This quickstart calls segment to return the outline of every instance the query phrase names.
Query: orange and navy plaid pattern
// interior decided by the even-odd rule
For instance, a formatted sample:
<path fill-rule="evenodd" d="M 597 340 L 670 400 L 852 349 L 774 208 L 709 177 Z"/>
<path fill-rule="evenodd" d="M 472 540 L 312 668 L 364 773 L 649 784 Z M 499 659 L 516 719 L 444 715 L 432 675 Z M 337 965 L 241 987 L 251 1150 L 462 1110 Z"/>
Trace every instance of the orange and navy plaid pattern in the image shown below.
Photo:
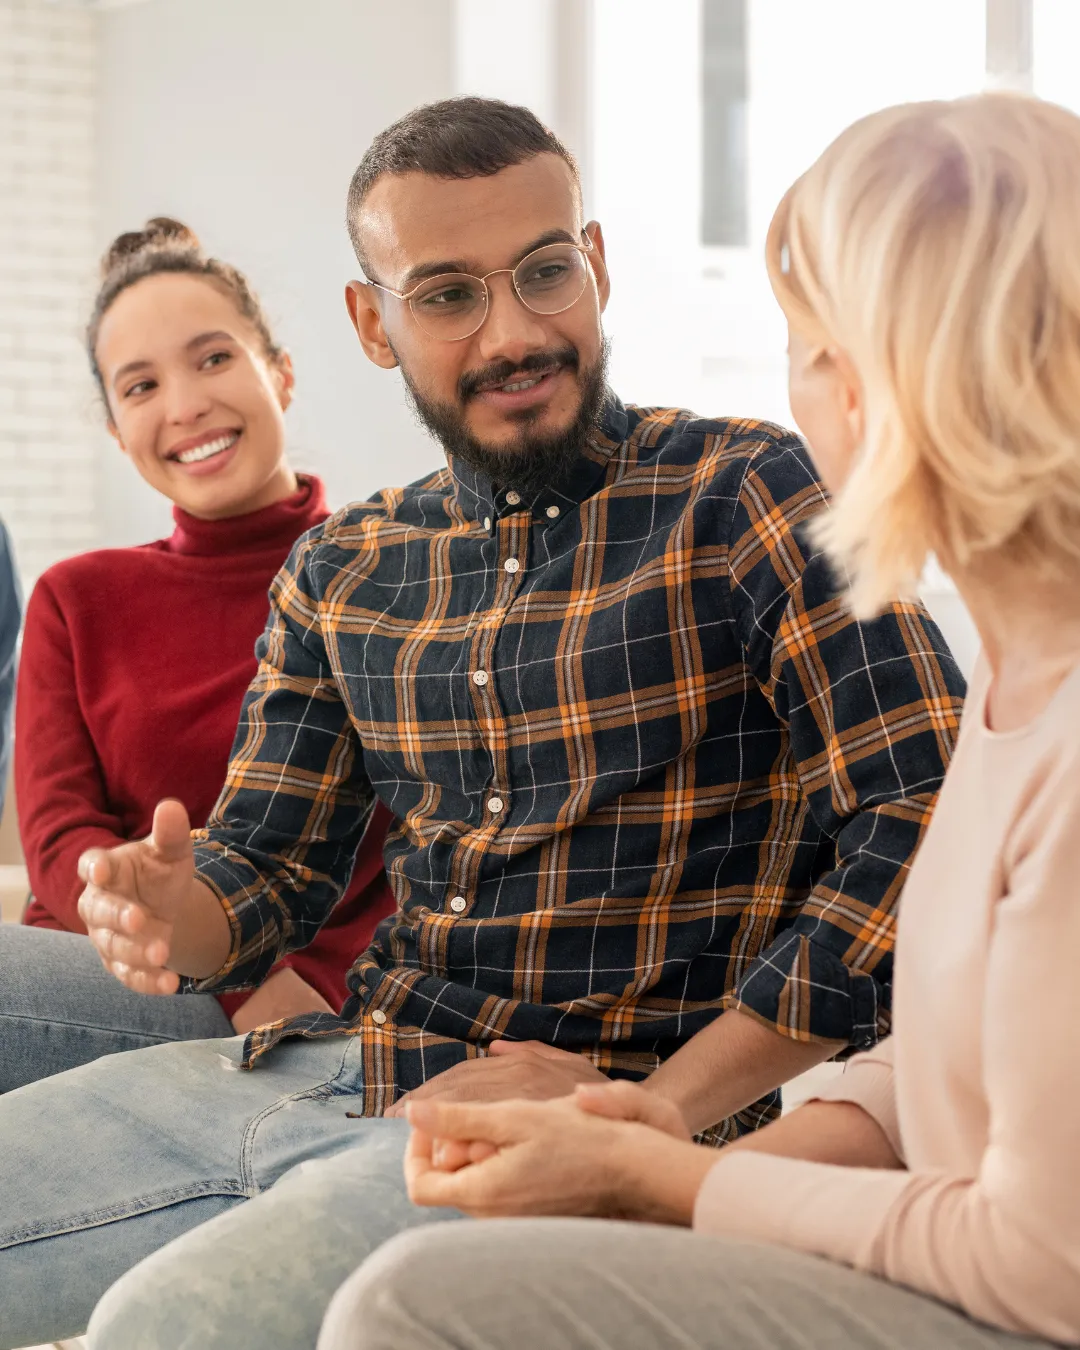
<path fill-rule="evenodd" d="M 724 1009 L 735 1006 L 793 1038 L 831 1038 L 866 1047 L 887 1029 L 896 901 L 955 743 L 964 684 L 940 634 L 920 607 L 901 604 L 873 623 L 855 623 L 802 528 L 825 501 L 801 440 L 770 424 L 624 406 L 613 400 L 568 483 L 526 502 L 459 465 L 341 512 L 300 541 L 271 591 L 272 608 L 221 799 L 196 849 L 199 872 L 220 896 L 232 923 L 233 951 L 219 975 L 192 987 L 218 991 L 259 982 L 282 953 L 308 943 L 339 897 L 375 795 L 398 819 L 385 853 L 399 908 L 354 965 L 341 1018 L 314 1014 L 254 1031 L 245 1050 L 249 1065 L 286 1034 L 363 1036 L 367 1114 L 380 1114 L 397 1096 L 498 1038 L 535 1039 L 585 1054 L 612 1076 L 643 1077 Z M 774 1114 L 775 1094 L 717 1129 L 726 1138 Z"/>

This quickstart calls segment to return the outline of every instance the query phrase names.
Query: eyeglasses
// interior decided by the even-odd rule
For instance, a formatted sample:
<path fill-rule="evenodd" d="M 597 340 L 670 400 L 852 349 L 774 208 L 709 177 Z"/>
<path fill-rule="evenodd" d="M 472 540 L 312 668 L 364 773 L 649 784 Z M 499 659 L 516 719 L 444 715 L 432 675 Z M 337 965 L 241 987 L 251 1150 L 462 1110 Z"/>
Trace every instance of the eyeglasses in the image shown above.
<path fill-rule="evenodd" d="M 491 299 L 488 280 L 495 275 L 509 274 L 517 297 L 526 308 L 537 314 L 555 315 L 571 308 L 584 293 L 589 273 L 587 255 L 595 247 L 588 235 L 583 232 L 584 244 L 558 243 L 539 248 L 528 254 L 513 268 L 496 269 L 482 276 L 447 273 L 423 280 L 409 292 L 401 292 L 375 282 L 368 283 L 407 303 L 420 328 L 434 338 L 446 341 L 464 340 L 477 332 L 487 317 Z"/>

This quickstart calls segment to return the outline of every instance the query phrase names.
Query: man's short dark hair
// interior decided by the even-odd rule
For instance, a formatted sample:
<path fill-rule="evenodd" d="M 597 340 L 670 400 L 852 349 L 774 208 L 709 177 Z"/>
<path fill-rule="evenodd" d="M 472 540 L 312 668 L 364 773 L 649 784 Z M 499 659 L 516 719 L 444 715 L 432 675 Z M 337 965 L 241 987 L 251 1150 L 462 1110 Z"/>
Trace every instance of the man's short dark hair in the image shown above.
<path fill-rule="evenodd" d="M 570 167 L 576 184 L 580 181 L 577 163 L 570 151 L 529 109 L 494 99 L 468 96 L 439 101 L 414 109 L 375 137 L 351 179 L 347 205 L 347 226 L 359 263 L 366 268 L 359 236 L 359 220 L 362 204 L 376 180 L 387 174 L 418 172 L 447 179 L 464 179 L 491 175 L 544 153 L 557 154 Z"/>

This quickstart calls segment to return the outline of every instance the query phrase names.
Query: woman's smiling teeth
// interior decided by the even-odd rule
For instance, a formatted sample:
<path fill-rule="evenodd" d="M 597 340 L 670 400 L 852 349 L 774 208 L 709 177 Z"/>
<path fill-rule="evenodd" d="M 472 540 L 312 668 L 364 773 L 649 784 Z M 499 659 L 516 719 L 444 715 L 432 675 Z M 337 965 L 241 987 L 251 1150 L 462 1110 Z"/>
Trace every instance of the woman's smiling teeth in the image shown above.
<path fill-rule="evenodd" d="M 234 445 L 239 438 L 239 432 L 233 432 L 215 439 L 189 450 L 184 451 L 174 456 L 178 463 L 185 465 L 206 460 L 230 448 Z"/>

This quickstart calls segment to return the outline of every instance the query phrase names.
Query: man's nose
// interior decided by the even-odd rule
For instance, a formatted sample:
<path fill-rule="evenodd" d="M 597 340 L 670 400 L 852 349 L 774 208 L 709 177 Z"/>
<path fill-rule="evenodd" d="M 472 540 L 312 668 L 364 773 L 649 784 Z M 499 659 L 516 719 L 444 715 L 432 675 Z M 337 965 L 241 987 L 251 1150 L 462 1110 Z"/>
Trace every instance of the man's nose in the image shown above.
<path fill-rule="evenodd" d="M 529 354 L 543 349 L 548 342 L 548 334 L 539 316 L 530 311 L 520 300 L 515 290 L 510 276 L 504 274 L 492 278 L 488 283 L 489 295 L 488 313 L 479 334 L 479 354 L 486 363 L 502 360 L 518 365 Z"/>

